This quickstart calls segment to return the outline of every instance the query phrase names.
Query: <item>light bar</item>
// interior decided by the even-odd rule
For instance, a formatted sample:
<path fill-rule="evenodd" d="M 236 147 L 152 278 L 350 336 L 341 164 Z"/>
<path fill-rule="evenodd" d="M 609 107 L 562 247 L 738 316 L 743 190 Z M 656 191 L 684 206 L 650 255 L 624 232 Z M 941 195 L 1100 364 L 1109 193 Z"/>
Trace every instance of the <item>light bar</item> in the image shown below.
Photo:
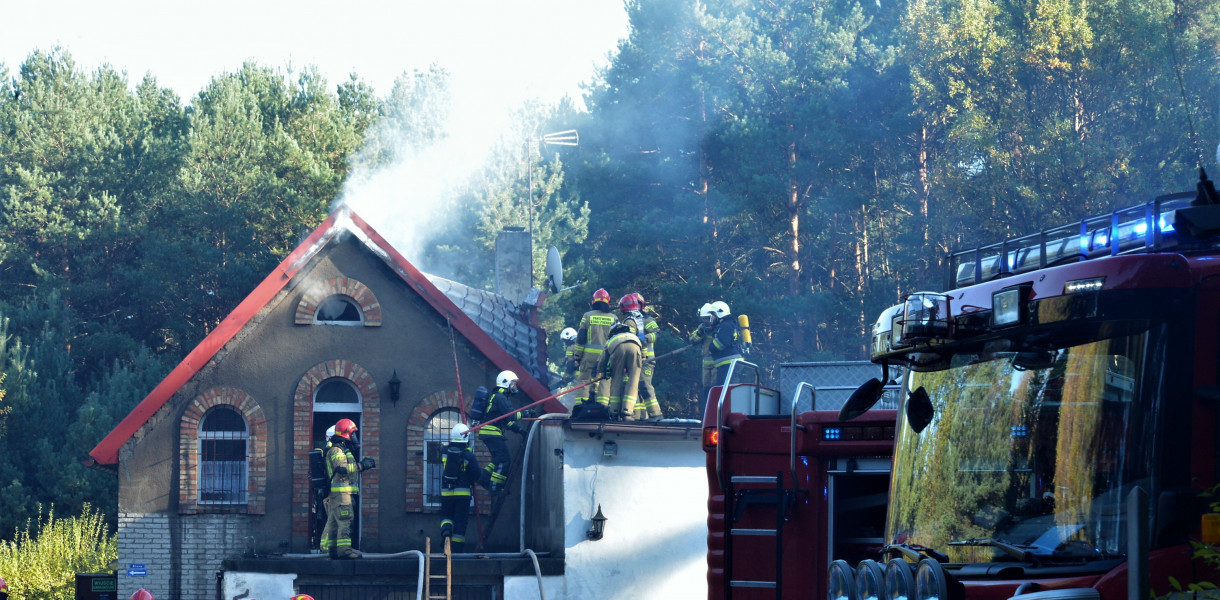
<path fill-rule="evenodd" d="M 1104 288 L 1105 276 L 1099 277 L 1076 280 L 1066 282 L 1064 288 L 1064 293 L 1068 294 L 1098 291 Z"/>
<path fill-rule="evenodd" d="M 1070 259 L 1081 260 L 1125 253 L 1173 248 L 1179 245 L 1179 238 L 1173 224 L 1175 210 L 1190 206 L 1194 193 L 1163 198 L 1108 214 L 1091 217 L 1070 225 L 1045 230 L 1037 234 L 1017 238 L 967 251 L 954 253 L 950 258 L 952 287 L 960 287 L 992 279 L 1001 275 L 1028 272 Z"/>
<path fill-rule="evenodd" d="M 948 295 L 931 292 L 919 292 L 910 295 L 904 303 L 902 319 L 902 333 L 901 340 L 908 344 L 914 341 L 949 337 L 951 318 Z"/>

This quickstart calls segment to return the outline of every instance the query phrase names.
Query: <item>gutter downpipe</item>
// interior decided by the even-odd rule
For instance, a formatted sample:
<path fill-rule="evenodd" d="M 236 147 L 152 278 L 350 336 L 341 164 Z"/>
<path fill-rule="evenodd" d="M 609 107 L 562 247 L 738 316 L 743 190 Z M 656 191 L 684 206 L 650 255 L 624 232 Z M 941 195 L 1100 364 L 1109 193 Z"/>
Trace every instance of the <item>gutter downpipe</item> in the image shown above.
<path fill-rule="evenodd" d="M 569 413 L 548 413 L 538 417 L 532 424 L 526 443 L 522 467 L 520 491 L 519 526 L 519 550 L 522 555 L 530 557 L 534 567 L 541 600 L 546 600 L 539 564 L 535 553 L 530 549 L 525 548 L 524 539 L 525 507 L 526 485 L 528 479 L 530 451 L 537 431 L 541 421 L 569 417 Z"/>

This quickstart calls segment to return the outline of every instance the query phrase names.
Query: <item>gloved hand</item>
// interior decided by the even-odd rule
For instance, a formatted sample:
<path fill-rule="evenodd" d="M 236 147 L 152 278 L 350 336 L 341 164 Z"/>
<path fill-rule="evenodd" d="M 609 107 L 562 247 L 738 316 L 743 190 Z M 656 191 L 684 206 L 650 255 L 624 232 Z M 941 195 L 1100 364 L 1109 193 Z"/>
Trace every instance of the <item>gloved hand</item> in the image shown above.
<path fill-rule="evenodd" d="M 374 459 L 370 457 L 363 457 L 360 462 L 361 466 L 361 470 L 370 470 L 376 468 L 376 463 Z"/>
<path fill-rule="evenodd" d="M 342 475 L 347 475 L 349 472 L 348 468 L 344 466 L 338 466 L 334 468 L 335 473 Z"/>
<path fill-rule="evenodd" d="M 517 434 L 521 435 L 525 435 L 526 431 L 519 425 L 514 423 L 509 429 L 511 431 Z"/>
<path fill-rule="evenodd" d="M 568 359 L 565 363 L 563 371 L 566 377 L 572 377 L 575 373 L 577 369 L 577 362 L 573 359 Z"/>

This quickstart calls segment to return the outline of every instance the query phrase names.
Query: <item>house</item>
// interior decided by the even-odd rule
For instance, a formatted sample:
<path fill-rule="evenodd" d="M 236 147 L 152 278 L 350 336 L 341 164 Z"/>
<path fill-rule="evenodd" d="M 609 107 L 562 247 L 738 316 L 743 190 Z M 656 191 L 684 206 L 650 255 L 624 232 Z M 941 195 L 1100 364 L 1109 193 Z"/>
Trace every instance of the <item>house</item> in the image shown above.
<path fill-rule="evenodd" d="M 162 598 L 209 600 L 218 596 L 218 574 L 226 571 L 225 562 L 244 558 L 310 556 L 316 547 L 314 503 L 309 474 L 309 452 L 340 417 L 357 421 L 363 455 L 376 458 L 377 468 L 362 474 L 356 531 L 359 546 L 368 553 L 388 555 L 422 549 L 425 536 L 436 536 L 439 501 L 439 450 L 478 385 L 491 385 L 497 373 L 507 368 L 520 375 L 520 405 L 547 397 L 544 332 L 537 325 L 536 310 L 542 296 L 536 290 L 515 301 L 421 273 L 352 210 L 340 206 L 292 252 L 90 452 L 89 463 L 118 476 L 119 598 L 143 586 Z M 518 514 L 514 509 L 496 513 L 486 498 L 475 507 L 481 524 L 495 517 L 495 530 L 484 531 L 484 550 L 517 549 Z M 385 590 L 414 588 L 416 570 L 383 565 Z M 351 561 L 303 560 L 340 580 L 357 568 Z M 542 412 L 563 413 L 562 403 L 548 399 Z M 496 567 L 508 575 L 521 568 L 517 561 Z M 543 558 L 547 572 L 562 572 L 562 565 Z M 502 575 L 487 576 L 488 585 L 502 586 Z M 511 439 L 514 452 L 525 440 Z"/>

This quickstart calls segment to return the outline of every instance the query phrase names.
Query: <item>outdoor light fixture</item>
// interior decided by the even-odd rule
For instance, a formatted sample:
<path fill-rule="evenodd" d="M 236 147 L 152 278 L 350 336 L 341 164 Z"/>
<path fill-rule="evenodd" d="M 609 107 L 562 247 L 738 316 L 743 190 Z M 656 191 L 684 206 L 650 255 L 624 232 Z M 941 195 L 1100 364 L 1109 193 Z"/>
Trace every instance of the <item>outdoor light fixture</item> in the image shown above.
<path fill-rule="evenodd" d="M 395 403 L 400 399 L 401 381 L 397 376 L 396 370 L 395 369 L 388 383 L 391 402 Z"/>
<path fill-rule="evenodd" d="M 596 513 L 592 518 L 590 527 L 586 534 L 587 539 L 594 541 L 602 539 L 603 535 L 606 518 L 603 514 L 601 509 L 601 505 L 599 504 Z"/>
<path fill-rule="evenodd" d="M 603 457 L 613 457 L 617 456 L 618 449 L 616 441 L 607 441 L 603 443 Z"/>

